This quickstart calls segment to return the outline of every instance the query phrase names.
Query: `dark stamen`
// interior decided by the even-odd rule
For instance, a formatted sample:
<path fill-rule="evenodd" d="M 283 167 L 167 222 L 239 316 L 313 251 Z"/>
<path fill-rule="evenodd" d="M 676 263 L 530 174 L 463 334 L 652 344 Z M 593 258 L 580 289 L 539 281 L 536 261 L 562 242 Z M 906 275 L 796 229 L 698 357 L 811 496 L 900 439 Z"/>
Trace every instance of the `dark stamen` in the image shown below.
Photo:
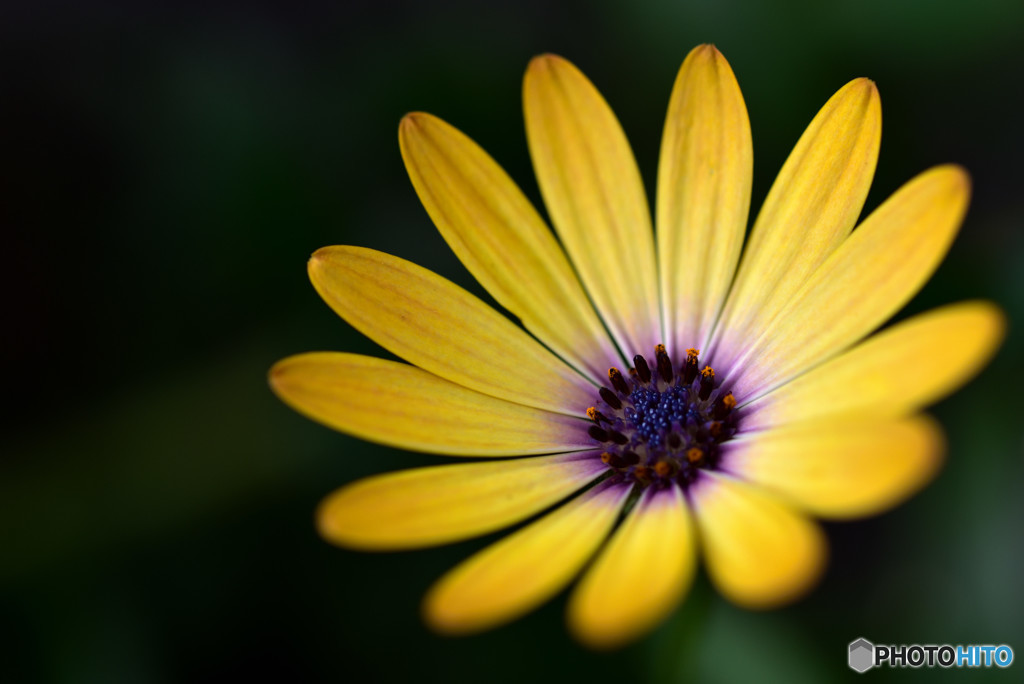
<path fill-rule="evenodd" d="M 616 391 L 624 395 L 628 395 L 630 392 L 628 385 L 621 373 L 618 369 L 613 367 L 608 370 L 608 377 Z"/>
<path fill-rule="evenodd" d="M 611 407 L 616 410 L 621 409 L 622 403 L 620 399 L 610 390 L 606 387 L 601 387 L 599 390 L 599 394 L 602 400 Z"/>
<path fill-rule="evenodd" d="M 714 380 L 715 374 L 713 369 L 709 366 L 705 366 L 701 373 L 700 387 L 698 396 L 702 400 L 707 400 L 714 386 Z"/>
<path fill-rule="evenodd" d="M 627 436 L 620 432 L 613 429 L 608 431 L 608 435 L 613 442 L 620 445 L 625 445 L 629 440 Z"/>
<path fill-rule="evenodd" d="M 698 370 L 698 363 L 700 350 L 690 347 L 687 351 L 687 357 L 682 370 L 682 376 L 685 384 L 691 384 L 696 377 Z"/>
<path fill-rule="evenodd" d="M 672 380 L 673 374 L 672 365 L 664 345 L 660 344 L 656 346 L 656 356 L 658 373 L 664 382 L 668 383 Z"/>
<path fill-rule="evenodd" d="M 716 420 L 720 420 L 728 415 L 736 405 L 736 400 L 734 396 L 731 392 L 729 392 L 723 396 L 720 396 L 715 402 L 712 411 L 712 417 Z"/>
<path fill-rule="evenodd" d="M 604 452 L 601 456 L 601 460 L 613 468 L 619 469 L 627 467 L 630 465 L 626 460 L 622 454 Z"/>
<path fill-rule="evenodd" d="M 634 365 L 640 379 L 645 384 L 650 382 L 651 378 L 651 372 L 646 360 L 642 355 L 636 355 L 633 360 Z"/>
<path fill-rule="evenodd" d="M 610 439 L 608 433 L 602 428 L 596 425 L 591 425 L 588 430 L 588 434 L 594 439 L 599 442 L 606 442 Z"/>

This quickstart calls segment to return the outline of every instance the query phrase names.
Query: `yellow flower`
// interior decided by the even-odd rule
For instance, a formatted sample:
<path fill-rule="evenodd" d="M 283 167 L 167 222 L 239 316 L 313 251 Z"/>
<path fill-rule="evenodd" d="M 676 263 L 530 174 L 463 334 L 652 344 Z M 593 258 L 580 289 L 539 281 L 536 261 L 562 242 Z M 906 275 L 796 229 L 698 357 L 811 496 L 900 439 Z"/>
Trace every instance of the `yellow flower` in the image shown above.
<path fill-rule="evenodd" d="M 423 604 L 427 622 L 442 633 L 470 633 L 504 623 L 538 606 L 583 573 L 568 602 L 569 629 L 588 646 L 614 647 L 637 637 L 671 613 L 691 584 L 699 551 L 712 581 L 728 599 L 756 609 L 790 601 L 813 585 L 825 566 L 823 532 L 810 518 L 845 519 L 881 512 L 905 499 L 934 476 L 943 450 L 939 426 L 917 411 L 963 383 L 989 359 L 1003 337 L 1003 316 L 984 301 L 955 304 L 905 321 L 863 340 L 909 300 L 937 267 L 961 223 L 969 199 L 969 178 L 959 166 L 937 166 L 909 181 L 853 230 L 874 173 L 880 141 L 880 100 L 869 79 L 850 81 L 826 103 L 803 134 L 767 195 L 740 260 L 751 195 L 752 145 L 746 108 L 731 68 L 714 46 L 700 46 L 682 64 L 670 101 L 660 155 L 654 232 L 641 178 L 626 139 L 607 103 L 575 66 L 554 55 L 537 56 L 526 71 L 523 94 L 529 148 L 547 209 L 561 245 L 517 186 L 485 152 L 456 129 L 429 114 L 409 114 L 400 125 L 401 151 L 416 191 L 446 241 L 484 288 L 527 330 L 440 276 L 396 257 L 356 246 L 326 247 L 309 260 L 309 276 L 320 295 L 344 320 L 409 364 L 344 353 L 306 353 L 280 361 L 271 371 L 272 388 L 291 407 L 332 428 L 386 445 L 452 456 L 531 456 L 388 473 L 351 484 L 328 496 L 317 513 L 321 534 L 334 543 L 358 549 L 405 549 L 446 543 L 494 531 L 559 506 L 465 561 L 436 582 Z"/>

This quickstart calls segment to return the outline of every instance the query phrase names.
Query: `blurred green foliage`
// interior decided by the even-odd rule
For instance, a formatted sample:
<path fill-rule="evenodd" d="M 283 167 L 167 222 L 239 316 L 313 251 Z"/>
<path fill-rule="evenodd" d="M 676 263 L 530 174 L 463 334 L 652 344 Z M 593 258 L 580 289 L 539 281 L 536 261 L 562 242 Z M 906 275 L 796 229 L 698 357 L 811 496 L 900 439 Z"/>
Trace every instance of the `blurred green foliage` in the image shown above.
<path fill-rule="evenodd" d="M 4 8 L 0 25 L 4 98 L 2 133 L 7 217 L 4 282 L 12 318 L 3 339 L 9 399 L 0 436 L 0 635 L 5 645 L 0 680 L 15 682 L 145 682 L 249 680 L 457 681 L 596 680 L 817 682 L 855 676 L 845 665 L 846 644 L 858 636 L 889 643 L 1008 643 L 1024 655 L 1021 524 L 1024 519 L 1024 442 L 1014 388 L 1024 375 L 1018 320 L 1024 315 L 1024 187 L 1022 99 L 1024 4 L 1012 0 L 784 2 L 697 1 L 476 3 L 446 0 L 432 3 L 162 4 L 56 2 Z M 311 515 L 320 497 L 359 476 L 438 460 L 370 445 L 309 423 L 272 398 L 264 378 L 271 363 L 293 352 L 333 349 L 382 354 L 321 304 L 304 276 L 305 259 L 318 246 L 341 243 L 369 246 L 410 258 L 481 294 L 435 232 L 405 177 L 397 146 L 396 123 L 407 110 L 430 110 L 481 142 L 537 202 L 521 121 L 520 78 L 531 55 L 551 50 L 570 58 L 596 83 L 621 118 L 649 188 L 653 186 L 662 120 L 676 69 L 691 46 L 714 41 L 730 60 L 748 102 L 755 144 L 754 210 L 801 130 L 833 91 L 855 75 L 873 77 L 882 91 L 885 133 L 870 209 L 912 175 L 937 162 L 960 161 L 975 178 L 974 206 L 947 260 L 907 313 L 974 296 L 1000 301 L 1011 318 L 1010 336 L 995 363 L 967 388 L 934 409 L 949 431 L 949 462 L 935 483 L 909 503 L 876 519 L 828 526 L 834 556 L 819 590 L 789 609 L 754 614 L 731 607 L 701 579 L 679 612 L 650 638 L 617 654 L 591 655 L 571 642 L 562 626 L 564 597 L 507 628 L 460 641 L 432 636 L 417 619 L 420 595 L 443 571 L 496 536 L 418 553 L 371 555 L 338 550 L 316 538 Z M 872 673 L 894 681 L 957 678 L 964 673 L 921 670 Z M 971 680 L 998 679 L 1007 673 L 975 670 Z"/>

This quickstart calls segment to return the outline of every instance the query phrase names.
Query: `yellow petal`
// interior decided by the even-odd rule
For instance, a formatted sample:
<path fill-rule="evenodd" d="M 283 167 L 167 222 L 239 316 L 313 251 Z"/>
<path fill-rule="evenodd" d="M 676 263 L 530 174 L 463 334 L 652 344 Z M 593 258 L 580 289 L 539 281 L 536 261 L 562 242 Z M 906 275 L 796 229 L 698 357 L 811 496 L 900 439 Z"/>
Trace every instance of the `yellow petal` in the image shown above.
<path fill-rule="evenodd" d="M 594 386 L 493 308 L 449 281 L 410 262 L 375 250 L 346 246 L 337 246 L 318 249 L 309 262 L 310 279 L 323 299 L 352 326 L 388 350 L 415 365 L 448 380 L 489 395 L 534 407 L 582 416 L 595 397 Z"/>
<path fill-rule="evenodd" d="M 830 416 L 849 415 L 899 416 L 911 413 L 945 396 L 978 372 L 994 354 L 1005 334 L 1005 317 L 995 305 L 978 301 L 951 305 L 914 317 L 889 328 L 750 404 L 743 419 L 744 430 L 756 429 Z"/>
<path fill-rule="evenodd" d="M 799 508 L 818 517 L 838 519 L 860 517 L 884 511 L 905 500 L 931 480 L 940 463 L 943 447 L 941 430 L 934 421 L 924 416 L 899 419 L 824 420 L 769 430 L 723 445 L 722 468 L 737 476 L 778 493 Z"/>
<path fill-rule="evenodd" d="M 360 480 L 335 491 L 322 502 L 317 516 L 320 532 L 326 539 L 343 546 L 371 550 L 385 550 L 415 548 L 461 540 L 503 528 L 528 517 L 559 501 L 607 470 L 597 452 L 581 453 L 477 463 L 435 466 L 379 475 Z"/>
<path fill-rule="evenodd" d="M 570 598 L 568 617 L 570 628 L 576 637 L 592 648 L 614 648 L 638 637 L 655 626 L 674 610 L 692 581 L 696 559 L 693 527 L 680 489 L 674 484 L 670 489 L 659 491 L 649 488 L 590 569 Z"/>
<path fill-rule="evenodd" d="M 406 364 L 346 353 L 318 352 L 292 356 L 277 363 L 270 371 L 271 386 L 280 399 L 297 411 L 329 427 L 367 440 L 401 448 L 448 455 L 505 456 L 580 450 L 592 447 L 594 442 L 585 432 L 588 422 L 567 416 L 511 403 L 470 390 Z"/>
<path fill-rule="evenodd" d="M 764 393 L 858 341 L 902 307 L 930 277 L 949 248 L 967 208 L 970 182 L 964 170 L 954 166 L 942 166 L 926 171 L 907 183 L 867 218 L 848 240 L 813 274 L 759 339 L 753 343 L 737 374 L 730 374 L 733 391 L 740 401 Z"/>
<path fill-rule="evenodd" d="M 751 190 L 753 155 L 749 120 L 741 92 L 729 64 L 714 46 L 702 45 L 690 52 L 678 74 L 670 101 L 660 153 L 656 217 L 662 312 L 670 352 L 674 358 L 690 347 L 705 348 L 733 277 L 747 224 Z"/>
<path fill-rule="evenodd" d="M 709 472 L 690 490 L 709 575 L 721 593 L 739 606 L 755 609 L 773 607 L 795 599 L 817 581 L 824 567 L 826 552 L 825 540 L 818 526 L 767 492 L 719 472 Z"/>
<path fill-rule="evenodd" d="M 839 245 L 853 228 L 864 203 L 877 162 L 881 130 L 881 106 L 874 82 L 861 77 L 844 86 L 820 110 L 794 148 L 768 194 L 757 218 L 715 336 L 717 349 L 711 362 L 720 370 L 728 370 L 747 342 L 755 339 L 810 275 Z"/>
<path fill-rule="evenodd" d="M 403 118 L 398 136 L 406 168 L 421 200 L 441 234 L 464 265 L 500 304 L 520 319 L 525 327 L 565 360 L 601 381 L 617 353 L 558 243 L 539 215 L 514 182 L 490 156 L 463 133 L 441 120 L 426 113 L 412 113 Z"/>
<path fill-rule="evenodd" d="M 621 485 L 598 486 L 543 518 L 476 554 L 443 576 L 428 593 L 424 602 L 424 615 L 429 625 L 437 631 L 450 634 L 464 634 L 484 630 L 512 620 L 528 612 L 547 600 L 567 585 L 591 556 L 610 531 L 629 492 L 629 486 Z"/>
<path fill-rule="evenodd" d="M 568 61 L 553 55 L 542 55 L 531 61 L 524 80 L 524 107 L 529 148 L 541 190 L 552 221 L 582 281 L 617 342 L 629 358 L 638 353 L 648 353 L 661 341 L 652 228 L 645 192 L 634 157 L 618 121 L 601 95 L 579 70 Z"/>

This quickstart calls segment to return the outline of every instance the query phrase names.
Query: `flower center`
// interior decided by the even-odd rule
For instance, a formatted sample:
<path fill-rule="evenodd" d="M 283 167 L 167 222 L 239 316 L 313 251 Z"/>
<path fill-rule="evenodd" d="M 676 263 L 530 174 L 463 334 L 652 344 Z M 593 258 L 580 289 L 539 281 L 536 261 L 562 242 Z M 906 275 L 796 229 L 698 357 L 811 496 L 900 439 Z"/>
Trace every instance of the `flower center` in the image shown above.
<path fill-rule="evenodd" d="M 603 448 L 602 461 L 625 478 L 644 486 L 655 484 L 665 486 L 674 481 L 685 488 L 695 480 L 700 469 L 713 469 L 717 466 L 720 445 L 737 432 L 736 401 L 732 393 L 719 385 L 711 366 L 699 370 L 699 349 L 688 349 L 686 359 L 678 369 L 674 368 L 663 344 L 655 349 L 655 363 L 650 365 L 643 355 L 635 356 L 627 378 L 616 368 L 609 369 L 609 386 L 600 387 L 598 404 L 588 409 L 587 414 L 594 424 L 589 428 L 589 435 Z"/>

